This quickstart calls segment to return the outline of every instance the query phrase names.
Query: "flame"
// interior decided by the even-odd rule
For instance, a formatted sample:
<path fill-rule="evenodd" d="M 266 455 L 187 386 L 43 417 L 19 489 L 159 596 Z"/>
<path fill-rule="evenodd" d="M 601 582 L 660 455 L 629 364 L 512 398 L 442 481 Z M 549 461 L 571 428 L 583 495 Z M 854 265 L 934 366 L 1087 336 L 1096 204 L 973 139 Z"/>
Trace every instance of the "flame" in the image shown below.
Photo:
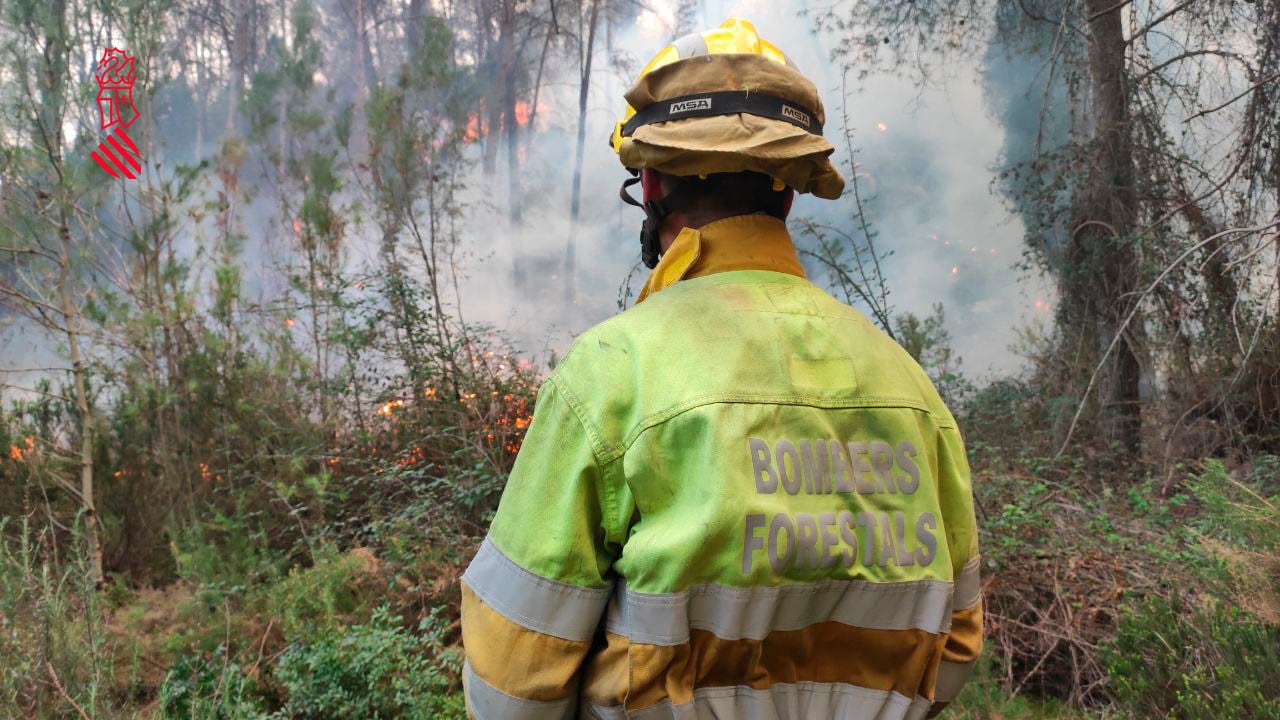
<path fill-rule="evenodd" d="M 425 390 L 425 397 L 435 397 L 437 394 L 437 389 L 433 387 L 430 387 Z"/>
<path fill-rule="evenodd" d="M 292 318 L 289 318 L 285 319 L 284 324 L 287 327 L 293 327 L 296 321 Z"/>
<path fill-rule="evenodd" d="M 958 267 L 954 265 L 953 265 L 951 269 L 951 275 L 953 275 L 954 276 L 958 274 Z"/>
<path fill-rule="evenodd" d="M 518 125 L 522 127 L 527 126 L 532 115 L 533 106 L 529 102 L 521 100 L 516 103 L 514 108 L 516 121 Z"/>
<path fill-rule="evenodd" d="M 469 115 L 467 121 L 463 139 L 465 142 L 472 143 L 477 141 L 488 134 L 486 129 L 483 128 L 479 115 Z"/>
<path fill-rule="evenodd" d="M 474 114 L 468 115 L 463 135 L 463 142 L 474 143 L 489 135 L 493 130 L 482 117 L 483 107 Z M 534 107 L 530 101 L 520 100 L 514 104 L 514 114 L 517 127 L 527 127 L 534 116 Z M 547 108 L 545 102 L 540 99 L 537 108 L 537 113 L 540 119 L 538 123 L 538 127 L 545 127 L 546 112 Z M 424 160 L 430 162 L 430 156 L 424 156 Z M 518 151 L 524 153 L 523 145 Z"/>
<path fill-rule="evenodd" d="M 23 437 L 22 447 L 15 445 L 10 448 L 8 456 L 12 461 L 20 461 L 34 453 L 36 446 L 36 442 L 34 437 L 30 436 Z"/>
<path fill-rule="evenodd" d="M 882 122 L 878 122 L 876 125 L 877 129 L 881 132 L 886 132 L 888 129 L 888 125 Z"/>
<path fill-rule="evenodd" d="M 379 410 L 380 413 L 388 417 L 392 416 L 394 409 L 402 406 L 405 404 L 403 400 L 397 400 L 399 399 L 386 402 Z"/>
<path fill-rule="evenodd" d="M 292 222 L 292 226 L 294 234 L 300 236 L 302 233 L 302 223 L 300 218 L 294 218 Z"/>
<path fill-rule="evenodd" d="M 210 470 L 208 465 L 204 463 L 198 463 L 202 480 L 209 480 L 211 476 Z"/>

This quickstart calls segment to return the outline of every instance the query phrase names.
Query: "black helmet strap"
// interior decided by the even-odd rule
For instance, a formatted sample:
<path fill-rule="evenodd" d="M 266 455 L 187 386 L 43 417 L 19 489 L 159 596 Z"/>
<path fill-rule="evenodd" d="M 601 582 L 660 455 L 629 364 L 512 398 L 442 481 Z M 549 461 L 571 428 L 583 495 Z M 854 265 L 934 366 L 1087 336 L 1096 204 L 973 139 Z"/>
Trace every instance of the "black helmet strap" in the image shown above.
<path fill-rule="evenodd" d="M 652 269 L 656 266 L 661 255 L 660 234 L 662 224 L 671 214 L 684 209 L 689 203 L 690 199 L 687 193 L 681 192 L 686 182 L 682 177 L 675 188 L 661 199 L 642 202 L 638 201 L 628 193 L 628 188 L 641 182 L 641 176 L 637 175 L 623 182 L 620 192 L 621 199 L 628 204 L 642 208 L 646 215 L 640 234 L 642 260 L 647 268 Z"/>

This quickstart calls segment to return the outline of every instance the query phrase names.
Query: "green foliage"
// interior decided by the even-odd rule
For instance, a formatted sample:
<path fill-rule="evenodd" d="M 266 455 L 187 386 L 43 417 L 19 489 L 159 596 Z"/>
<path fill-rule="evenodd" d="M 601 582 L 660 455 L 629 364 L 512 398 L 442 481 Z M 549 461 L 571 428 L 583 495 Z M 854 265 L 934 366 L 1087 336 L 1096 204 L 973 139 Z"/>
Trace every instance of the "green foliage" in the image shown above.
<path fill-rule="evenodd" d="M 254 515 L 243 511 L 225 513 L 215 510 L 212 518 L 176 529 L 175 559 L 179 575 L 197 587 L 197 596 L 210 608 L 219 607 L 227 596 L 244 594 L 249 587 L 261 584 L 281 573 L 282 558 L 270 548 L 263 530 L 253 522 Z"/>
<path fill-rule="evenodd" d="M 1187 484 L 1203 508 L 1194 523 L 1199 540 L 1198 552 L 1186 565 L 1209 593 L 1175 592 L 1171 597 L 1133 598 L 1124 606 L 1114 641 L 1108 644 L 1103 655 L 1117 701 L 1138 715 L 1185 718 L 1271 718 L 1280 716 L 1280 504 L 1262 493 L 1275 489 L 1275 457 L 1262 457 L 1243 483 L 1232 477 L 1220 462 L 1212 461 Z"/>
<path fill-rule="evenodd" d="M 1103 653 L 1114 694 L 1121 705 L 1141 717 L 1172 717 L 1190 720 L 1233 720 L 1280 717 L 1280 628 L 1261 624 L 1237 608 L 1215 603 L 1202 608 L 1181 600 L 1152 599 L 1131 603 L 1122 615 L 1115 640 Z"/>
<path fill-rule="evenodd" d="M 317 552 L 317 562 L 310 568 L 292 568 L 287 576 L 266 590 L 271 616 L 280 618 L 286 635 L 292 637 L 317 628 L 333 630 L 339 627 L 343 620 L 356 615 L 367 614 L 369 600 L 366 586 L 362 587 L 369 570 L 368 564 L 372 556 L 367 553 L 356 552 L 340 555 L 332 546 Z"/>
<path fill-rule="evenodd" d="M 339 630 L 322 630 L 289 647 L 280 659 L 275 675 L 289 694 L 280 716 L 318 720 L 354 718 L 465 718 L 461 697 L 450 692 L 461 664 L 455 652 L 444 647 L 448 624 L 435 612 L 421 621 L 418 635 L 408 632 L 386 606 L 375 609 L 370 623 Z"/>
<path fill-rule="evenodd" d="M 237 662 L 227 656 L 226 646 L 220 644 L 210 659 L 201 655 L 185 656 L 178 659 L 168 672 L 159 693 L 161 720 L 248 720 L 262 718 L 268 714 L 267 700 L 261 687 Z"/>
<path fill-rule="evenodd" d="M 945 313 L 942 303 L 936 303 L 930 316 L 921 318 L 912 313 L 904 313 L 895 318 L 895 337 L 902 347 L 921 365 L 935 385 L 943 399 L 950 405 L 958 406 L 973 389 L 973 385 L 959 373 L 960 360 L 954 354 L 951 344 L 952 337 L 945 327 Z"/>
<path fill-rule="evenodd" d="M 25 520 L 15 528 L 0 516 L 0 659 L 0 706 L 27 717 L 46 716 L 69 708 L 64 697 L 68 697 L 92 714 L 104 703 L 104 693 L 110 674 L 108 639 L 102 620 L 101 596 L 92 585 L 78 527 L 63 550 L 71 556 L 63 560 L 50 551 L 51 532 L 33 533 Z M 63 691 L 54 694 L 53 677 Z"/>

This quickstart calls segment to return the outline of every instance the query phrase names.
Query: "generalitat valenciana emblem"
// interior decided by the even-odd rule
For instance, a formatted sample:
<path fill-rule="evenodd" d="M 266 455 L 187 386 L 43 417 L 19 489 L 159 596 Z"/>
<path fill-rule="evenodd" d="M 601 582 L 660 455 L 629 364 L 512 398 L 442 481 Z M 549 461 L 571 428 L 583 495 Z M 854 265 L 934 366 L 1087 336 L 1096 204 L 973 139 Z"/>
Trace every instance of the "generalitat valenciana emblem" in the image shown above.
<path fill-rule="evenodd" d="M 139 117 L 139 113 L 132 100 L 132 93 L 135 80 L 134 57 L 126 55 L 122 49 L 107 48 L 99 61 L 95 77 L 100 89 L 97 100 L 101 121 L 101 130 L 109 132 L 105 138 L 90 155 L 105 172 L 114 177 L 135 178 L 141 173 L 142 159 L 137 147 L 126 131 Z"/>

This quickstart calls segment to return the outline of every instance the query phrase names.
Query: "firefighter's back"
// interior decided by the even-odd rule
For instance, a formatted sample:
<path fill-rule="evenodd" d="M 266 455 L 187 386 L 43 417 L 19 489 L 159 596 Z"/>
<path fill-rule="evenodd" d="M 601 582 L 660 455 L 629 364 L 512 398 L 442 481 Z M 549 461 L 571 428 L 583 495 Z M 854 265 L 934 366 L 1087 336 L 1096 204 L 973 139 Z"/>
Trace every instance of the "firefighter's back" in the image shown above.
<path fill-rule="evenodd" d="M 598 717 L 920 718 L 957 689 L 981 644 L 976 544 L 967 466 L 955 421 L 916 362 L 863 316 L 798 276 L 743 269 L 680 281 L 580 337 L 540 394 L 536 426 L 544 413 L 580 430 L 581 441 L 521 455 L 491 533 L 467 576 L 466 601 L 473 615 L 498 611 L 516 644 L 578 643 L 581 711 Z M 513 688 L 469 666 L 469 683 L 514 699 L 555 703 L 553 672 L 542 689 Z M 520 478 L 559 464 L 571 491 L 551 494 Z M 575 515 L 569 527 L 555 518 Z"/>

